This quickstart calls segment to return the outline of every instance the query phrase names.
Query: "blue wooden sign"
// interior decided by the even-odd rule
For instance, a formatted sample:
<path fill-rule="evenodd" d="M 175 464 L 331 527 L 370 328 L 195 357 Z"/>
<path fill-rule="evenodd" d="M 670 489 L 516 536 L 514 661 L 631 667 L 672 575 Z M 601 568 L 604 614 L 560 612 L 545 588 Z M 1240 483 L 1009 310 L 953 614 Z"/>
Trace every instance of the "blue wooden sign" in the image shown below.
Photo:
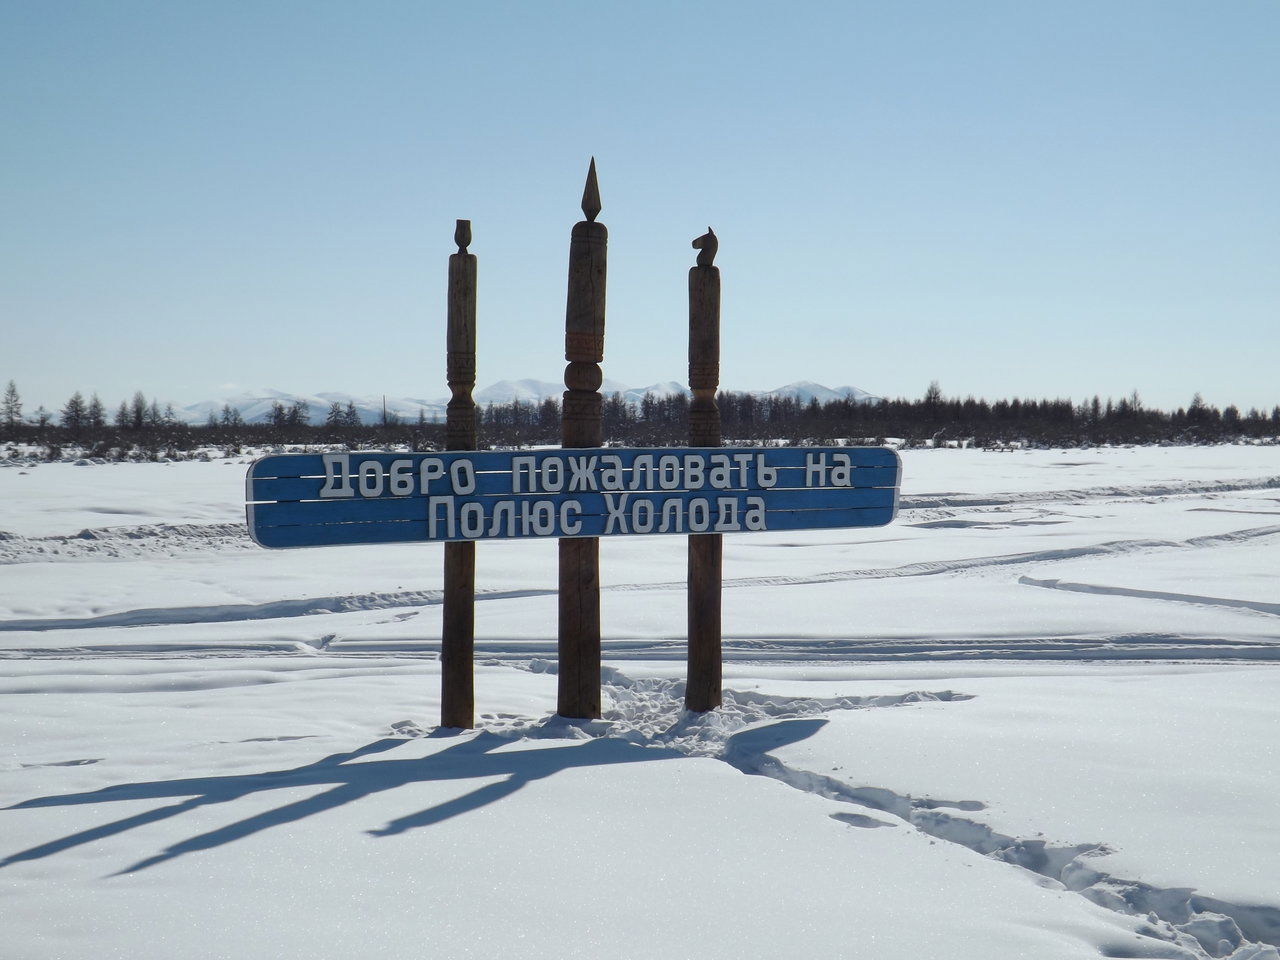
<path fill-rule="evenodd" d="M 257 544 L 274 548 L 331 545 L 537 537 L 586 537 L 811 529 L 886 525 L 896 516 L 901 466 L 896 451 L 877 447 L 828 447 L 820 448 L 744 448 L 566 449 L 528 452 L 342 453 L 267 456 L 250 465 L 246 485 L 248 527 Z"/>

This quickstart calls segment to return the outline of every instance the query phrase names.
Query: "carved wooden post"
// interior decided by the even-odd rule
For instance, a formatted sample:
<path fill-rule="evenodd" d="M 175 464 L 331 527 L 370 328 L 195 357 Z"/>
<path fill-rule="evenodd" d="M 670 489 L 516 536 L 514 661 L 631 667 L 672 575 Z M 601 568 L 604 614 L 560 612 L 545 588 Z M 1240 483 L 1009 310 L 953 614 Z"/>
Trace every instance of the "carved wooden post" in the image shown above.
<path fill-rule="evenodd" d="M 565 345 L 565 386 L 562 413 L 562 446 L 568 448 L 598 447 L 603 443 L 601 386 L 605 316 L 607 228 L 594 220 L 601 208 L 595 165 L 592 157 L 581 204 L 586 219 L 573 226 L 569 259 Z M 569 718 L 599 718 L 600 712 L 599 538 L 560 538 L 559 543 L 558 714 Z"/>
<path fill-rule="evenodd" d="M 692 242 L 693 247 L 700 250 L 696 265 L 689 270 L 689 380 L 692 396 L 689 412 L 690 445 L 694 447 L 718 447 L 722 444 L 720 414 L 715 398 L 719 380 L 720 275 L 713 263 L 719 243 L 710 226 L 707 233 Z M 722 703 L 721 623 L 722 539 L 721 534 L 697 534 L 688 537 L 688 669 L 685 704 L 687 710 L 701 712 L 716 708 Z"/>
<path fill-rule="evenodd" d="M 476 378 L 476 257 L 466 251 L 471 239 L 470 220 L 457 220 L 455 234 L 458 251 L 449 257 L 447 336 L 447 381 L 451 393 L 446 416 L 446 450 L 474 450 L 477 444 L 476 414 L 472 394 Z M 442 673 L 441 727 L 471 728 L 474 724 L 474 679 L 473 675 L 475 542 L 449 542 L 444 545 L 444 583 L 441 661 Z"/>

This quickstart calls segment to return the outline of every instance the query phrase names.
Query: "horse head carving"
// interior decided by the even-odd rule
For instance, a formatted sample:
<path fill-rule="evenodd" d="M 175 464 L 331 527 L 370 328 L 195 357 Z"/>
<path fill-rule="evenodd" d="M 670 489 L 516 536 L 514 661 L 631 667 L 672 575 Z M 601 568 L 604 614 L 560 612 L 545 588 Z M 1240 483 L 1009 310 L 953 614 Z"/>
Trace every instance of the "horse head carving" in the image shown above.
<path fill-rule="evenodd" d="M 707 233 L 693 240 L 692 247 L 700 251 L 697 258 L 697 266 L 712 266 L 718 249 L 718 239 L 709 225 Z"/>

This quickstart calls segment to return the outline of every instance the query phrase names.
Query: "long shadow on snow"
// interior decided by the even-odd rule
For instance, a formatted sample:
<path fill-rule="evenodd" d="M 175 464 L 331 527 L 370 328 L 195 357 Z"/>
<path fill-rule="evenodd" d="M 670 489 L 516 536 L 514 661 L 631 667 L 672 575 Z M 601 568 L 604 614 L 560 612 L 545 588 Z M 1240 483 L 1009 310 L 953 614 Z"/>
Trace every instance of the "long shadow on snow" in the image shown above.
<path fill-rule="evenodd" d="M 425 758 L 380 760 L 350 764 L 346 761 L 388 751 L 411 742 L 401 739 L 380 739 L 350 752 L 335 754 L 293 769 L 252 774 L 155 781 L 117 785 L 90 792 L 34 798 L 4 809 L 14 809 L 184 797 L 183 801 L 71 834 L 12 854 L 0 860 L 0 868 L 24 861 L 39 859 L 209 805 L 230 802 L 265 791 L 319 785 L 332 785 L 332 789 L 246 818 L 177 843 L 119 872 L 134 873 L 189 853 L 215 848 L 272 828 L 292 823 L 380 792 L 419 782 L 479 779 L 505 775 L 505 780 L 488 784 L 462 796 L 398 818 L 368 834 L 381 837 L 429 826 L 507 798 L 529 783 L 572 768 L 680 759 L 684 755 L 666 748 L 642 747 L 617 738 L 598 738 L 563 746 L 491 752 L 512 740 L 482 732 Z M 787 719 L 758 731 L 773 746 L 796 742 L 814 734 L 824 721 Z"/>

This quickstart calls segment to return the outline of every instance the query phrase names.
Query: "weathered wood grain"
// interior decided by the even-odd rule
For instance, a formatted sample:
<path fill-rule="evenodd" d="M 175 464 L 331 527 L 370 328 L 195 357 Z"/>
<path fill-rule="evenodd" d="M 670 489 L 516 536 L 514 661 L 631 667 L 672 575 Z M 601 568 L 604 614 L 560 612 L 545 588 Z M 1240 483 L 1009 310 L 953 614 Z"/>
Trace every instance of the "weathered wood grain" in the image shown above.
<path fill-rule="evenodd" d="M 595 222 L 601 208 L 595 163 L 592 157 L 581 202 L 585 220 L 576 223 L 571 232 L 566 307 L 565 348 L 565 391 L 562 404 L 562 446 L 568 448 L 597 448 L 603 441 L 601 382 L 605 323 L 608 233 L 605 225 Z M 562 539 L 559 545 L 558 714 L 575 718 L 599 718 L 600 712 L 599 544 L 597 539 Z"/>
<path fill-rule="evenodd" d="M 474 450 L 477 444 L 476 413 L 472 396 L 476 379 L 476 304 L 477 288 L 476 257 L 466 251 L 471 241 L 471 221 L 458 219 L 454 233 L 458 251 L 449 257 L 447 320 L 447 381 L 451 394 L 446 413 L 446 446 L 449 451 Z M 475 546 L 473 542 L 446 542 L 444 549 L 441 673 L 441 727 L 473 728 L 474 724 L 474 614 Z"/>
<path fill-rule="evenodd" d="M 722 536 L 718 534 L 690 535 L 688 545 L 687 608 L 688 643 L 685 706 L 689 711 L 704 712 L 720 706 L 722 701 Z M 689 411 L 689 444 L 698 447 L 719 447 L 722 443 L 720 414 L 715 398 L 719 382 L 720 338 L 720 270 L 713 264 L 719 242 L 710 226 L 707 233 L 692 242 L 693 247 L 700 250 L 696 265 L 689 270 L 689 382 L 692 395 Z"/>

